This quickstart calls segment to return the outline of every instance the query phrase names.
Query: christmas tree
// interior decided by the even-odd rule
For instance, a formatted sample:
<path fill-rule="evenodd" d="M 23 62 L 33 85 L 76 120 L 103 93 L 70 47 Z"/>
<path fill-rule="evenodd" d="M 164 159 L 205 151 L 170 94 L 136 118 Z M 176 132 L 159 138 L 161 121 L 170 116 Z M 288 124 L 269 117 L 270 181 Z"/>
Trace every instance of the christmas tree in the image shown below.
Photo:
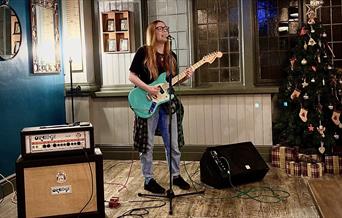
<path fill-rule="evenodd" d="M 310 1 L 310 4 L 306 4 L 307 10 L 307 22 L 299 29 L 295 48 L 291 52 L 291 56 L 287 70 L 287 77 L 279 91 L 278 101 L 280 109 L 280 115 L 274 126 L 274 138 L 276 143 L 281 143 L 290 146 L 298 146 L 302 151 L 312 153 L 331 154 L 341 143 L 342 124 L 340 121 L 340 115 L 342 108 L 342 81 L 341 72 L 335 70 L 331 60 L 334 55 L 327 41 L 327 34 L 317 18 L 317 10 L 324 3 L 321 1 Z"/>

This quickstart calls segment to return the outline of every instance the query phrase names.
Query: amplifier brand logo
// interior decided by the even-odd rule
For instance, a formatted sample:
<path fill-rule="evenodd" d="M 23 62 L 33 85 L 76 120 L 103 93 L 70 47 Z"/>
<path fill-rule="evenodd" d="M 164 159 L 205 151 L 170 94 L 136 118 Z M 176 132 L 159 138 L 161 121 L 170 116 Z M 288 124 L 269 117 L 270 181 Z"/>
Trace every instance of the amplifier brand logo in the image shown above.
<path fill-rule="evenodd" d="M 72 190 L 71 185 L 67 185 L 65 186 L 59 186 L 51 187 L 51 194 L 54 195 L 65 194 L 72 193 Z"/>
<path fill-rule="evenodd" d="M 64 171 L 59 171 L 56 176 L 56 179 L 57 183 L 61 184 L 65 183 L 67 179 L 66 174 Z"/>

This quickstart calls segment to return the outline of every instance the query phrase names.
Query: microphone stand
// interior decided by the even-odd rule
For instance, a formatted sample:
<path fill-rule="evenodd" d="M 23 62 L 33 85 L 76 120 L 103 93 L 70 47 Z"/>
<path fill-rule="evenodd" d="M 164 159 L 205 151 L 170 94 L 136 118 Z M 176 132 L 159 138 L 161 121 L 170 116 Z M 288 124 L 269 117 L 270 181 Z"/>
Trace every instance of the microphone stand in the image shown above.
<path fill-rule="evenodd" d="M 169 65 L 170 67 L 168 80 L 169 86 L 168 92 L 169 96 L 169 100 L 168 104 L 169 110 L 169 148 L 166 149 L 169 149 L 169 190 L 166 191 L 166 195 L 146 194 L 138 193 L 138 196 L 141 197 L 147 196 L 148 197 L 159 197 L 168 198 L 169 200 L 169 214 L 173 216 L 173 211 L 172 202 L 173 198 L 178 197 L 196 194 L 203 194 L 204 190 L 196 192 L 180 194 L 175 195 L 172 188 L 173 184 L 172 167 L 172 148 L 171 150 L 172 142 L 172 96 L 174 93 L 174 91 L 172 83 L 172 57 L 171 55 L 169 58 Z M 167 37 L 170 44 L 170 54 L 172 55 L 172 41 L 173 37 L 169 36 L 171 37 Z"/>
<path fill-rule="evenodd" d="M 74 119 L 74 93 L 73 84 L 72 69 L 72 60 L 70 57 L 69 61 L 70 75 L 70 84 L 71 88 L 70 86 L 71 100 L 72 116 L 72 122 L 74 125 L 75 120 Z"/>

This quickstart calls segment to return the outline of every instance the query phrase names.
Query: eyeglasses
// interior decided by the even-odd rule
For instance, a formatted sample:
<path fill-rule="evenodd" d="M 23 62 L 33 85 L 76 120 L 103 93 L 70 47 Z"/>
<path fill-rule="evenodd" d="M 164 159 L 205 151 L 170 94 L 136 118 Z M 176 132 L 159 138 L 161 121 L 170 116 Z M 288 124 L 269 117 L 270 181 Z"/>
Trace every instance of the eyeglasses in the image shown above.
<path fill-rule="evenodd" d="M 159 26 L 154 28 L 160 32 L 164 31 L 165 32 L 169 32 L 169 27 L 167 26 Z"/>

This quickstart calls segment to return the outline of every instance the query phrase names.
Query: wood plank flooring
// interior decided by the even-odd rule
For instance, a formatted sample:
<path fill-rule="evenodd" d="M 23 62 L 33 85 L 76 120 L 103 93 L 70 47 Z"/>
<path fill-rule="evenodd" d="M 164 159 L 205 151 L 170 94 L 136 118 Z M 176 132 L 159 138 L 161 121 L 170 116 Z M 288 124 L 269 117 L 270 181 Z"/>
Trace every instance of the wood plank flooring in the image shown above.
<path fill-rule="evenodd" d="M 288 218 L 292 217 L 309 218 L 319 217 L 319 214 L 315 206 L 314 201 L 308 190 L 307 185 L 308 179 L 299 177 L 289 177 L 283 170 L 271 167 L 270 171 L 266 175 L 262 181 L 239 186 L 238 188 L 244 190 L 252 188 L 270 187 L 275 190 L 282 190 L 291 194 L 287 199 L 278 203 L 264 203 L 243 197 L 239 198 L 231 198 L 230 196 L 236 195 L 232 188 L 219 190 L 204 186 L 205 190 L 205 194 L 199 195 L 193 195 L 174 198 L 172 202 L 173 216 L 169 215 L 169 202 L 167 198 L 158 198 L 167 204 L 161 208 L 149 209 L 149 214 L 143 217 L 175 217 L 179 218 L 184 217 L 253 217 L 257 218 L 268 217 L 284 217 Z M 105 199 L 108 200 L 113 196 L 118 197 L 121 204 L 120 208 L 114 209 L 106 207 L 106 216 L 110 218 L 119 216 L 133 208 L 161 205 L 162 201 L 154 202 L 131 202 L 135 201 L 150 200 L 136 196 L 139 192 L 144 193 L 143 186 L 143 179 L 141 175 L 139 161 L 126 161 L 104 160 L 104 187 Z M 154 168 L 155 178 L 164 188 L 168 188 L 168 168 L 165 161 L 155 161 Z M 196 182 L 200 184 L 199 161 L 182 163 L 181 168 L 181 173 L 186 180 L 190 181 L 185 170 L 185 166 L 192 179 Z M 6 217 L 11 218 L 17 217 L 17 213 L 16 204 L 11 203 L 12 194 L 6 197 L 0 205 L 0 217 Z M 183 191 L 175 187 L 173 189 L 175 194 L 186 193 L 195 191 L 193 183 L 190 191 Z M 198 190 L 202 190 L 201 185 L 196 185 Z M 276 200 L 271 198 L 263 198 L 263 200 Z M 263 194 L 271 194 L 264 191 Z"/>
<path fill-rule="evenodd" d="M 337 218 L 342 216 L 342 191 L 341 193 L 342 185 L 342 179 L 337 177 L 330 180 L 312 180 L 308 182 L 309 191 L 310 191 L 318 208 L 320 215 L 325 218 Z"/>

